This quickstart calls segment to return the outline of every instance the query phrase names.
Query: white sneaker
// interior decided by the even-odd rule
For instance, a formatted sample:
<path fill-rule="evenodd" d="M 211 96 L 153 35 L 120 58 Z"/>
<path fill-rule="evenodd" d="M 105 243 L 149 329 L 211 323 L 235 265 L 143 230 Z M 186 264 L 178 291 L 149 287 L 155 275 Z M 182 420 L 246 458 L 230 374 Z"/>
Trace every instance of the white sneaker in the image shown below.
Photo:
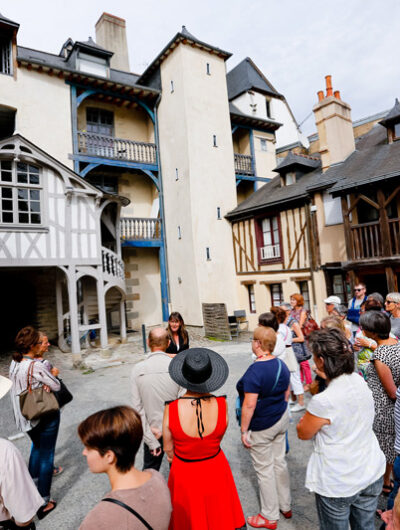
<path fill-rule="evenodd" d="M 298 402 L 296 401 L 291 398 L 289 398 L 289 402 L 288 402 L 290 406 L 292 406 L 296 404 Z"/>
<path fill-rule="evenodd" d="M 291 408 L 291 412 L 299 412 L 303 410 L 305 410 L 305 405 L 301 405 L 298 403 Z"/>

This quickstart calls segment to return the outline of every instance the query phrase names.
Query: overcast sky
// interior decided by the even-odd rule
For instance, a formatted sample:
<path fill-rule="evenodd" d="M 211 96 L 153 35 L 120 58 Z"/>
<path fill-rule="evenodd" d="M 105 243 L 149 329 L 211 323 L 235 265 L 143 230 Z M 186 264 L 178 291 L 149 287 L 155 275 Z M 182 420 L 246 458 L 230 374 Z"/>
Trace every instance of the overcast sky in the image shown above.
<path fill-rule="evenodd" d="M 0 8 L 3 15 L 19 23 L 18 44 L 57 54 L 68 36 L 75 40 L 86 40 L 89 35 L 95 38 L 94 24 L 104 10 L 126 19 L 131 70 L 140 74 L 150 62 L 183 25 L 199 39 L 229 51 L 233 54 L 227 65 L 229 70 L 247 56 L 251 57 L 278 91 L 285 95 L 299 124 L 308 116 L 317 99 L 316 93 L 325 86 L 324 75 L 332 74 L 334 89 L 340 90 L 342 98 L 351 105 L 353 121 L 393 107 L 395 97 L 400 96 L 400 68 L 397 53 L 400 31 L 400 0 L 333 0 L 329 2 L 318 0 L 149 0 L 141 1 L 127 0 L 1 0 Z M 316 130 L 312 116 L 302 126 L 304 133 L 309 134 Z"/>

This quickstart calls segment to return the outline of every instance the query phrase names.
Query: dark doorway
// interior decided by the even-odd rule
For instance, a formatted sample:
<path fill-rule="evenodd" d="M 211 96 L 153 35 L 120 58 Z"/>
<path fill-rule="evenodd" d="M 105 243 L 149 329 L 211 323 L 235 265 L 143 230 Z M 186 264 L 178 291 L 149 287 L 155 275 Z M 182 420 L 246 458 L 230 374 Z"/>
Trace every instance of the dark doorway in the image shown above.
<path fill-rule="evenodd" d="M 0 277 L 2 308 L 0 322 L 0 331 L 2 339 L 0 349 L 1 354 L 14 350 L 14 340 L 17 333 L 22 327 L 29 325 L 36 325 L 36 292 L 34 284 L 23 276 L 23 272 L 12 271 L 12 272 L 4 271 L 0 273 Z"/>
<path fill-rule="evenodd" d="M 364 274 L 359 271 L 359 281 L 365 283 L 367 288 L 367 294 L 371 293 L 376 292 L 380 293 L 384 298 L 388 292 L 386 276 L 384 273 L 378 273 L 380 272 Z"/>

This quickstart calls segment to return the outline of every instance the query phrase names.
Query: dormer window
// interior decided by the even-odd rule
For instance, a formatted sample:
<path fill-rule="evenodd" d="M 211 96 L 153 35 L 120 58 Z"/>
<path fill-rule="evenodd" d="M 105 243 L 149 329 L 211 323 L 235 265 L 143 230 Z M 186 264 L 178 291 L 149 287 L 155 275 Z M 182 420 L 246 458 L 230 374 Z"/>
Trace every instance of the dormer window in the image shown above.
<path fill-rule="evenodd" d="M 12 47 L 11 40 L 10 36 L 5 35 L 0 38 L 0 73 L 8 75 L 13 75 L 12 62 Z"/>
<path fill-rule="evenodd" d="M 296 181 L 296 174 L 293 170 L 293 172 L 288 172 L 286 175 L 285 180 L 286 186 L 288 186 L 294 184 Z"/>
<path fill-rule="evenodd" d="M 77 62 L 77 69 L 83 72 L 94 75 L 104 77 L 108 77 L 108 72 L 109 72 L 107 59 L 96 56 L 93 56 L 79 51 Z"/>

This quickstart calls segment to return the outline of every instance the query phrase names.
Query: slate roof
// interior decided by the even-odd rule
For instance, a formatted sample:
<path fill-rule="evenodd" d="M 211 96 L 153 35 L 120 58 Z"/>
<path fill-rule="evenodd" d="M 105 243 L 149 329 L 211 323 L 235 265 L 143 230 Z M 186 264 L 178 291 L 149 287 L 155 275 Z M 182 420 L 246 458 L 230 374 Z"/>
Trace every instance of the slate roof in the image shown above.
<path fill-rule="evenodd" d="M 290 151 L 287 156 L 280 161 L 277 166 L 273 171 L 280 173 L 286 173 L 289 167 L 299 166 L 308 169 L 310 168 L 315 169 L 321 165 L 320 159 L 315 157 L 311 157 L 306 155 L 297 154 Z"/>
<path fill-rule="evenodd" d="M 18 29 L 20 25 L 20 24 L 11 20 L 6 17 L 4 17 L 0 12 L 0 24 L 2 25 L 11 26 Z"/>
<path fill-rule="evenodd" d="M 111 51 L 107 50 L 103 47 L 95 43 L 91 37 L 89 37 L 87 41 L 77 41 L 74 43 L 74 47 L 88 48 L 91 51 L 93 51 L 97 54 L 105 56 L 110 57 L 115 54 Z"/>
<path fill-rule="evenodd" d="M 273 86 L 250 58 L 248 56 L 227 74 L 228 97 L 230 101 L 248 90 L 254 90 L 269 95 L 281 98 L 283 97 Z"/>
<path fill-rule="evenodd" d="M 229 103 L 229 107 L 231 118 L 232 123 L 248 125 L 252 125 L 253 127 L 263 131 L 268 132 L 274 131 L 279 128 L 282 124 L 271 119 L 265 119 L 250 115 L 244 113 L 236 107 L 233 103 Z"/>
<path fill-rule="evenodd" d="M 168 43 L 151 63 L 142 74 L 139 79 L 139 83 L 146 83 L 148 79 L 172 49 L 177 46 L 180 42 L 185 41 L 199 46 L 215 52 L 220 55 L 226 60 L 231 56 L 231 53 L 223 50 L 215 46 L 206 43 L 198 39 L 187 30 L 185 26 L 182 26 L 182 28 Z"/>
<path fill-rule="evenodd" d="M 398 98 L 396 98 L 394 107 L 392 108 L 384 118 L 384 119 L 379 122 L 382 125 L 386 127 L 392 124 L 396 121 L 400 121 L 400 104 Z"/>

